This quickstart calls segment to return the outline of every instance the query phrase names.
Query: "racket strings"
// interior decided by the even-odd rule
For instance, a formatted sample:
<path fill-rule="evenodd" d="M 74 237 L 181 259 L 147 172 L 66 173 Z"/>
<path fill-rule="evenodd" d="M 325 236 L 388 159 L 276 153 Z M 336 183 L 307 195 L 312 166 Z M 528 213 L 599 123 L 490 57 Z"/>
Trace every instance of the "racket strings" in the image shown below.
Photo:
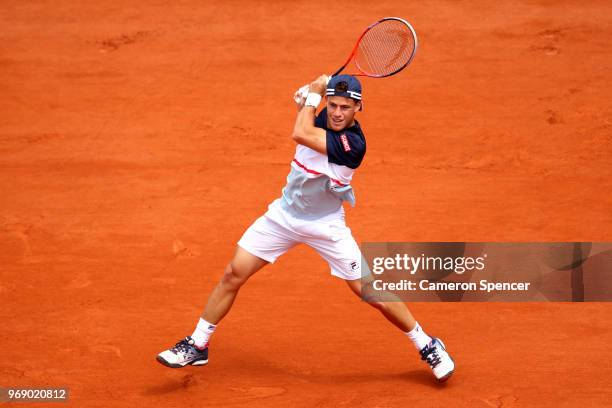
<path fill-rule="evenodd" d="M 396 20 L 384 20 L 367 31 L 360 42 L 355 57 L 355 63 L 360 70 L 367 75 L 376 76 L 385 76 L 393 73 L 404 67 L 411 59 L 415 50 L 415 41 L 414 34 L 407 25 L 400 21 Z"/>

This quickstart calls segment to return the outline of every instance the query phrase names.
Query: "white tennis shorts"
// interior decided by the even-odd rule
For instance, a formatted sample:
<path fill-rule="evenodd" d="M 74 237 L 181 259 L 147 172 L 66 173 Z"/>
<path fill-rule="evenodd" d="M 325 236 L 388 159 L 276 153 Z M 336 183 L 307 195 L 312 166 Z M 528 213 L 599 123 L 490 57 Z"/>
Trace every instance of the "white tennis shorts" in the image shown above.
<path fill-rule="evenodd" d="M 361 252 L 349 228 L 345 225 L 344 213 L 342 209 L 336 213 L 324 217 L 318 220 L 303 220 L 295 218 L 284 210 L 280 204 L 280 198 L 269 205 L 267 212 L 259 218 L 248 228 L 237 244 L 250 253 L 272 264 L 279 257 L 297 244 L 304 243 L 315 249 L 322 258 L 326 260 L 331 270 L 331 274 L 345 280 L 353 280 L 361 278 Z"/>

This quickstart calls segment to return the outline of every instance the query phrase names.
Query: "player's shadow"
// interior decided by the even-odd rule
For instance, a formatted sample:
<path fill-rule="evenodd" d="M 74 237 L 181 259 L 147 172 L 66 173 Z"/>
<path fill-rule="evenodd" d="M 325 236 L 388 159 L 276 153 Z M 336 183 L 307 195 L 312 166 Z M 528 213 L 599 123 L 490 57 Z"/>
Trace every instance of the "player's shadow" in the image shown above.
<path fill-rule="evenodd" d="M 332 381 L 336 383 L 359 386 L 381 381 L 404 382 L 421 385 L 431 389 L 442 389 L 446 387 L 448 383 L 437 383 L 431 372 L 425 367 L 422 369 L 417 369 L 401 372 L 381 372 L 372 371 L 370 366 L 370 370 L 366 370 L 362 372 L 342 373 L 333 374 L 328 372 L 324 374 L 307 376 L 311 381 L 325 383 Z"/>
<path fill-rule="evenodd" d="M 332 383 L 358 387 L 379 382 L 391 382 L 416 384 L 432 389 L 443 389 L 449 385 L 437 383 L 432 374 L 426 366 L 405 371 L 397 371 L 393 372 L 379 368 L 369 366 L 360 371 L 347 371 L 343 368 L 329 367 L 324 370 L 310 369 L 302 364 L 301 368 L 289 366 L 280 366 L 275 361 L 263 359 L 250 355 L 242 358 L 238 361 L 228 362 L 222 367 L 217 366 L 215 370 L 222 370 L 225 376 L 229 376 L 239 383 L 243 379 L 250 381 L 256 372 L 259 378 L 282 378 L 289 382 L 303 383 L 326 384 Z M 173 379 L 164 378 L 157 384 L 149 386 L 143 390 L 143 395 L 162 395 L 185 391 L 187 388 L 205 386 L 215 382 L 216 374 L 213 367 L 185 367 L 185 372 Z"/>
<path fill-rule="evenodd" d="M 232 371 L 231 375 L 235 378 L 243 377 L 248 379 L 255 372 L 262 376 L 268 376 L 272 378 L 292 378 L 300 382 L 307 382 L 319 384 L 338 383 L 359 386 L 381 381 L 386 382 L 404 382 L 422 385 L 429 388 L 438 389 L 446 385 L 436 382 L 428 366 L 418 361 L 420 367 L 404 371 L 391 371 L 382 366 L 368 365 L 356 370 L 350 370 L 345 367 L 331 366 L 315 367 L 305 363 L 299 363 L 295 365 L 284 365 L 273 359 L 268 359 L 260 354 L 248 354 L 241 357 L 232 368 L 226 367 Z"/>
<path fill-rule="evenodd" d="M 353 373 L 343 373 L 335 374 L 328 372 L 324 374 L 315 373 L 307 375 L 297 375 L 293 372 L 267 366 L 268 367 L 259 367 L 257 372 L 258 376 L 266 377 L 267 372 L 273 371 L 275 375 L 281 374 L 284 370 L 288 381 L 291 377 L 297 382 L 301 383 L 305 381 L 312 383 L 327 384 L 331 382 L 338 384 L 353 385 L 357 387 L 382 381 L 405 382 L 418 385 L 423 386 L 429 389 L 441 390 L 448 387 L 447 383 L 440 384 L 435 381 L 431 373 L 426 370 L 412 370 L 404 372 L 386 373 L 367 372 Z M 176 379 L 163 379 L 157 384 L 146 387 L 142 392 L 143 395 L 156 396 L 184 392 L 187 388 L 194 387 L 194 388 L 205 387 L 204 383 L 201 379 L 205 378 L 209 372 L 198 368 L 198 372 L 186 374 Z M 243 377 L 251 380 L 253 371 L 243 372 Z M 240 376 L 235 376 L 235 381 L 240 382 Z"/>

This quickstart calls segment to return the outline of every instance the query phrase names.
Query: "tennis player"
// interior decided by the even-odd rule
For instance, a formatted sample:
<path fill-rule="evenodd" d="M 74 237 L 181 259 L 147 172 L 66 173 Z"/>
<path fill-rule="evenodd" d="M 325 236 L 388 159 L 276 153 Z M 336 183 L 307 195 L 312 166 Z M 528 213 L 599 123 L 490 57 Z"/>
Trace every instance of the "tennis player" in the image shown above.
<path fill-rule="evenodd" d="M 361 266 L 361 252 L 345 221 L 343 201 L 355 205 L 355 197 L 351 181 L 366 152 L 366 141 L 359 123 L 355 119 L 356 113 L 362 109 L 362 87 L 357 78 L 349 75 L 340 75 L 330 79 L 323 75 L 309 85 L 309 91 L 305 99 L 298 91 L 295 95 L 298 109 L 292 136 L 297 145 L 286 184 L 280 197 L 270 204 L 267 212 L 250 226 L 239 241 L 234 257 L 226 267 L 224 275 L 210 295 L 204 311 L 193 333 L 157 356 L 157 361 L 166 366 L 174 368 L 207 364 L 210 338 L 221 321 L 229 311 L 240 289 L 253 274 L 298 244 L 304 243 L 315 249 L 328 264 L 333 275 L 346 281 L 349 288 L 358 296 L 362 296 L 363 285 Z M 380 311 L 385 318 L 403 332 L 411 341 L 432 370 L 438 382 L 446 381 L 452 374 L 455 366 L 442 341 L 425 333 L 403 302 L 387 302 L 371 301 L 370 304 Z M 316 116 L 316 110 L 326 95 L 326 107 Z"/>

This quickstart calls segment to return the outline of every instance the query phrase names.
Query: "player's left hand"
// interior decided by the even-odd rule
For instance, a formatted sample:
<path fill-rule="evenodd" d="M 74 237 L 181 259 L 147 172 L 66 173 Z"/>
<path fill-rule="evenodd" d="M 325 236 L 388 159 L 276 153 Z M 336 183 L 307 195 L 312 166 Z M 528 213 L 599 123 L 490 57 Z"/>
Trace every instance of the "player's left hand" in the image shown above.
<path fill-rule="evenodd" d="M 324 96 L 326 92 L 327 84 L 329 81 L 329 77 L 326 75 L 321 75 L 313 82 L 309 85 L 309 91 L 311 92 L 321 94 L 319 95 Z"/>
<path fill-rule="evenodd" d="M 304 103 L 309 91 L 309 86 L 307 83 L 295 92 L 293 97 L 294 101 L 298 107 L 299 108 L 301 108 L 304 104 Z"/>

